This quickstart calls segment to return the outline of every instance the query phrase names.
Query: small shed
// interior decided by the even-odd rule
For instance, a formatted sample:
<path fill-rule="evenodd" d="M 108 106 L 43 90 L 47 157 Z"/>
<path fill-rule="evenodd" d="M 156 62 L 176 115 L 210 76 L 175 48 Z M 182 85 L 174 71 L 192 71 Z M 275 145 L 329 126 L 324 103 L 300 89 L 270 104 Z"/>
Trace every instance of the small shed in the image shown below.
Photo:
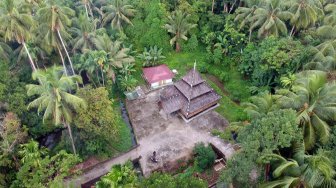
<path fill-rule="evenodd" d="M 167 65 L 163 64 L 158 66 L 153 67 L 143 68 L 143 76 L 147 83 L 150 85 L 151 89 L 155 89 L 166 85 L 172 84 L 173 82 L 172 80 L 174 76 L 174 73 L 169 69 Z"/>

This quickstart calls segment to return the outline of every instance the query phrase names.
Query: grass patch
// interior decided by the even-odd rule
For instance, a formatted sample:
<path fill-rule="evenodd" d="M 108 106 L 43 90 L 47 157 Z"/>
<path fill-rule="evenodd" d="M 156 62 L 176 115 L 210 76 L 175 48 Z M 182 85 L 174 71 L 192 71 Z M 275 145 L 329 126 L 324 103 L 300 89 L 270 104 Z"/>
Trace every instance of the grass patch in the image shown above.
<path fill-rule="evenodd" d="M 249 89 L 251 85 L 249 81 L 244 79 L 240 72 L 238 71 L 236 66 L 233 66 L 237 64 L 236 60 L 228 57 L 224 60 L 223 64 L 217 65 L 205 65 L 208 73 L 217 77 L 223 84 L 231 99 L 235 101 L 244 102 L 248 100 L 251 95 L 250 90 L 251 89 Z"/>
<path fill-rule="evenodd" d="M 116 150 L 120 152 L 124 152 L 129 150 L 132 146 L 131 134 L 131 130 L 128 127 L 124 121 L 122 117 L 118 100 L 114 100 L 113 104 L 113 108 L 116 116 L 116 121 L 119 126 L 119 138 L 115 139 L 118 140 L 117 142 L 113 144 Z"/>
<path fill-rule="evenodd" d="M 178 72 L 177 78 L 175 79 L 178 79 L 186 74 L 187 71 L 193 68 L 195 60 L 197 63 L 197 67 L 198 69 L 206 64 L 206 59 L 207 53 L 205 52 L 200 51 L 198 52 L 192 53 L 188 53 L 182 52 L 180 53 L 172 52 L 167 55 L 165 61 L 164 61 L 170 69 L 176 69 Z"/>
<path fill-rule="evenodd" d="M 229 122 L 233 122 L 243 120 L 246 118 L 246 113 L 245 113 L 243 108 L 231 100 L 230 97 L 226 96 L 222 91 L 215 83 L 210 80 L 206 78 L 206 79 L 208 83 L 218 94 L 222 96 L 222 97 L 219 102 L 220 105 L 217 109 L 216 107 L 216 112 L 217 112 L 227 119 Z"/>
<path fill-rule="evenodd" d="M 133 75 L 138 82 L 138 85 L 145 85 L 146 83 L 147 82 L 143 79 L 142 74 L 143 73 L 142 70 L 143 66 L 142 65 L 142 61 L 137 59 L 136 58 L 135 66 L 135 70 L 136 70 L 133 74 Z"/>

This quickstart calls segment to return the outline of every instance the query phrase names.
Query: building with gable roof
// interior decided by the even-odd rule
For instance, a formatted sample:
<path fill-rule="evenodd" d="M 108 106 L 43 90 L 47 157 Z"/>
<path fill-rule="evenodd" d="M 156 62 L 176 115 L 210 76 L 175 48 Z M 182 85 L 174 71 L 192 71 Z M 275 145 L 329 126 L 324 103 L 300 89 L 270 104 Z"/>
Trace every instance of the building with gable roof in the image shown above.
<path fill-rule="evenodd" d="M 163 64 L 158 66 L 152 67 L 143 68 L 143 76 L 151 88 L 151 89 L 155 89 L 166 85 L 173 84 L 173 82 L 172 80 L 174 76 L 174 73 L 169 69 L 167 65 Z"/>

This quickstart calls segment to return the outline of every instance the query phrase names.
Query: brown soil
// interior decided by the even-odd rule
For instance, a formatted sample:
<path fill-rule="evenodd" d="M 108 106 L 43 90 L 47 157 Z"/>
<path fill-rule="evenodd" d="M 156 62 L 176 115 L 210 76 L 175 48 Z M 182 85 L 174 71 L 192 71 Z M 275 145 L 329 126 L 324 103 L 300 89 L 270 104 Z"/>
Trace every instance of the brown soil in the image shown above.
<path fill-rule="evenodd" d="M 223 83 L 215 76 L 214 75 L 206 74 L 206 77 L 210 80 L 216 84 L 216 86 L 220 88 L 223 93 L 227 96 L 228 96 L 230 95 L 228 91 L 226 91 L 226 90 Z"/>

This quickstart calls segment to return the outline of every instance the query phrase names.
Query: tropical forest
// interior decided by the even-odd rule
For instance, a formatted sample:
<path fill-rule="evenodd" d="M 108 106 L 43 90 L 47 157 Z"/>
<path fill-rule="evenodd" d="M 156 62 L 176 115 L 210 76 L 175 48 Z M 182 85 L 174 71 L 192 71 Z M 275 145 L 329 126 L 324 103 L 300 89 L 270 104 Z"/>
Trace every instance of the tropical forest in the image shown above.
<path fill-rule="evenodd" d="M 336 0 L 0 0 L 0 187 L 9 188 L 229 188 L 336 188 Z"/>

